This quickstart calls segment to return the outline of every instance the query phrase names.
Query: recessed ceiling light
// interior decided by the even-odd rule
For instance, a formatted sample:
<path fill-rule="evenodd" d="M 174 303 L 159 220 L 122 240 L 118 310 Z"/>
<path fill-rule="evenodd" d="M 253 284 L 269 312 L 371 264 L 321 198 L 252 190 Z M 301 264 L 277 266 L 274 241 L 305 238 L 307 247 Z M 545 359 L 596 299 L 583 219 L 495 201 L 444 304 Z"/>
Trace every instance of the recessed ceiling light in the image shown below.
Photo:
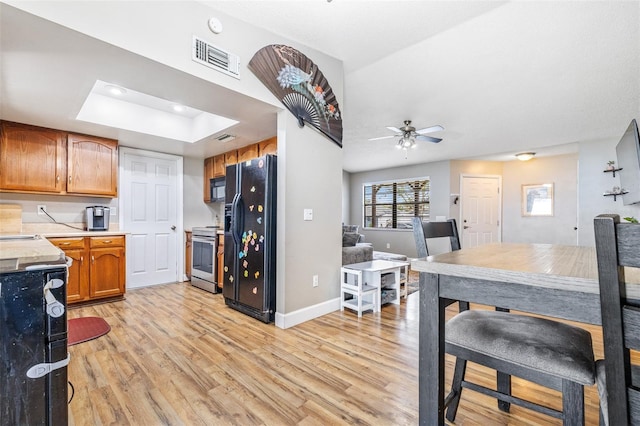
<path fill-rule="evenodd" d="M 123 88 L 118 86 L 112 85 L 108 85 L 104 87 L 113 95 L 118 96 L 124 95 L 127 91 Z"/>
<path fill-rule="evenodd" d="M 183 105 L 175 104 L 172 107 L 172 109 L 176 112 L 181 112 L 185 111 L 185 107 Z"/>

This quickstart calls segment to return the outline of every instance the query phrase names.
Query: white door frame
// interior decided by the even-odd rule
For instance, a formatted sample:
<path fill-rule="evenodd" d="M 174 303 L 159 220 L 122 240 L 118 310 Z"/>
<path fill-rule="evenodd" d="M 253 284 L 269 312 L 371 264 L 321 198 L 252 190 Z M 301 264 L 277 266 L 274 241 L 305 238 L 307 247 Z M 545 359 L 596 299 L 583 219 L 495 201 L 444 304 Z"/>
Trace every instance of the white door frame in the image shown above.
<path fill-rule="evenodd" d="M 459 191 L 460 195 L 460 203 L 458 223 L 459 223 L 459 233 L 462 237 L 463 216 L 464 208 L 464 196 L 463 192 L 464 180 L 466 178 L 488 178 L 497 179 L 499 191 L 497 216 L 499 224 L 498 229 L 498 242 L 502 242 L 502 232 L 503 228 L 502 215 L 502 196 L 503 192 L 502 179 L 502 175 L 480 174 L 460 174 L 460 187 Z"/>
<path fill-rule="evenodd" d="M 183 281 L 184 273 L 184 265 L 185 247 L 180 236 L 184 235 L 183 216 L 183 157 L 175 155 L 126 147 L 119 147 L 119 177 L 125 176 L 124 169 L 125 164 L 124 157 L 127 154 L 169 160 L 176 162 L 176 230 L 176 256 L 177 264 L 175 281 L 179 282 Z M 119 218 L 119 229 L 124 231 L 124 216 L 122 213 L 124 210 L 124 199 L 119 195 L 123 193 L 123 180 L 121 177 L 118 181 L 118 190 L 119 196 L 118 200 Z M 126 275 L 127 283 L 130 278 L 130 268 L 127 266 Z M 129 242 L 130 234 L 126 234 L 127 243 Z"/>

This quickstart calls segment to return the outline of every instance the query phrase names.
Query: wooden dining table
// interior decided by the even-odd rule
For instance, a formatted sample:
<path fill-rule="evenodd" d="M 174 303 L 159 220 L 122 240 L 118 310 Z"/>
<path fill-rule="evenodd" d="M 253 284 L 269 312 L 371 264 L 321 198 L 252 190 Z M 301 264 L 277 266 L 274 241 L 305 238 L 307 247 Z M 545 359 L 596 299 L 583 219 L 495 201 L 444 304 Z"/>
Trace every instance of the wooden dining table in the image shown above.
<path fill-rule="evenodd" d="M 445 308 L 448 300 L 461 300 L 591 324 L 600 325 L 601 319 L 596 254 L 594 247 L 568 246 L 541 244 L 495 243 L 412 260 L 411 269 L 420 272 L 419 335 L 419 424 L 424 425 L 444 425 L 444 359 L 445 349 L 444 338 Z M 640 286 L 627 286 L 627 297 L 640 300 Z M 627 275 L 627 281 L 640 283 L 637 270 Z"/>

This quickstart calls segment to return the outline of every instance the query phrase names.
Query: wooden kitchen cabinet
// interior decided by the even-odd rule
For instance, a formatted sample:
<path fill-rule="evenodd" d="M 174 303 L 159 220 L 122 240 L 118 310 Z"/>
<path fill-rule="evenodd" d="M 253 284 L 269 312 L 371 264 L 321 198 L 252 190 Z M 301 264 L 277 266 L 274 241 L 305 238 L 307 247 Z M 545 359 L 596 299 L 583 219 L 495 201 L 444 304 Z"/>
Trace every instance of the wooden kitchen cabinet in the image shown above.
<path fill-rule="evenodd" d="M 225 152 L 224 157 L 225 155 L 225 167 L 231 165 L 236 164 L 238 163 L 238 159 L 237 150 L 233 150 L 231 151 Z M 225 169 L 225 173 L 226 175 L 226 171 Z"/>
<path fill-rule="evenodd" d="M 86 195 L 104 197 L 117 197 L 118 156 L 117 152 L 118 142 L 114 140 L 83 135 L 69 134 L 63 131 L 17 123 L 2 121 L 0 128 L 0 190 L 11 192 Z"/>
<path fill-rule="evenodd" d="M 88 284 L 89 280 L 87 263 L 88 259 L 85 247 L 85 237 L 75 237 L 73 238 L 49 238 L 50 242 L 64 251 L 66 256 L 72 259 L 72 263 L 68 270 L 67 293 L 67 302 L 71 303 L 83 301 L 88 298 Z"/>
<path fill-rule="evenodd" d="M 185 231 L 185 274 L 190 281 L 191 277 L 191 263 L 192 257 L 192 231 Z"/>
<path fill-rule="evenodd" d="M 259 152 L 259 156 L 263 156 L 269 154 L 277 155 L 277 137 L 271 137 L 273 138 L 266 139 L 262 141 L 258 142 Z"/>
<path fill-rule="evenodd" d="M 209 157 L 204 160 L 203 183 L 203 198 L 206 203 L 211 202 L 210 185 L 210 179 L 214 178 L 213 165 L 213 157 Z"/>
<path fill-rule="evenodd" d="M 0 124 L 0 189 L 17 192 L 61 193 L 65 187 L 66 169 L 66 134 L 61 131 L 3 121 Z"/>
<path fill-rule="evenodd" d="M 67 134 L 67 193 L 80 194 L 88 194 L 112 197 L 117 197 L 118 149 L 118 142 L 114 140 L 85 135 Z"/>
<path fill-rule="evenodd" d="M 219 288 L 223 288 L 224 280 L 224 235 L 218 233 L 218 237 L 217 260 L 217 285 Z"/>
<path fill-rule="evenodd" d="M 87 302 L 110 297 L 120 297 L 124 295 L 126 278 L 125 236 L 103 236 L 97 237 L 49 238 L 50 242 L 63 250 L 66 256 L 72 258 L 73 262 L 69 270 L 67 297 L 67 303 Z"/>
<path fill-rule="evenodd" d="M 224 177 L 225 175 L 226 170 L 225 159 L 225 155 L 223 154 L 219 154 L 221 155 L 214 156 L 213 159 L 213 176 L 214 178 L 219 177 Z"/>
<path fill-rule="evenodd" d="M 258 144 L 254 144 L 241 148 L 237 149 L 237 156 L 238 154 L 237 162 L 240 163 L 259 157 L 259 149 Z"/>

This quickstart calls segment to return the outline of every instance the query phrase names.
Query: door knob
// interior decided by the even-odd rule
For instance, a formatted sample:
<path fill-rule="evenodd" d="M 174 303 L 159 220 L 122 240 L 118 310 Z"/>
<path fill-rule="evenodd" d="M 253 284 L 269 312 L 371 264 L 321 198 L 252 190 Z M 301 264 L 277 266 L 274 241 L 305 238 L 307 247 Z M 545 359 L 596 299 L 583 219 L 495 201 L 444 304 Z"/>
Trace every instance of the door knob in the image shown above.
<path fill-rule="evenodd" d="M 467 229 L 470 227 L 468 226 L 463 226 L 463 229 Z"/>
<path fill-rule="evenodd" d="M 176 226 L 174 225 L 175 226 L 171 226 L 171 230 L 175 230 L 174 231 L 176 230 Z"/>

